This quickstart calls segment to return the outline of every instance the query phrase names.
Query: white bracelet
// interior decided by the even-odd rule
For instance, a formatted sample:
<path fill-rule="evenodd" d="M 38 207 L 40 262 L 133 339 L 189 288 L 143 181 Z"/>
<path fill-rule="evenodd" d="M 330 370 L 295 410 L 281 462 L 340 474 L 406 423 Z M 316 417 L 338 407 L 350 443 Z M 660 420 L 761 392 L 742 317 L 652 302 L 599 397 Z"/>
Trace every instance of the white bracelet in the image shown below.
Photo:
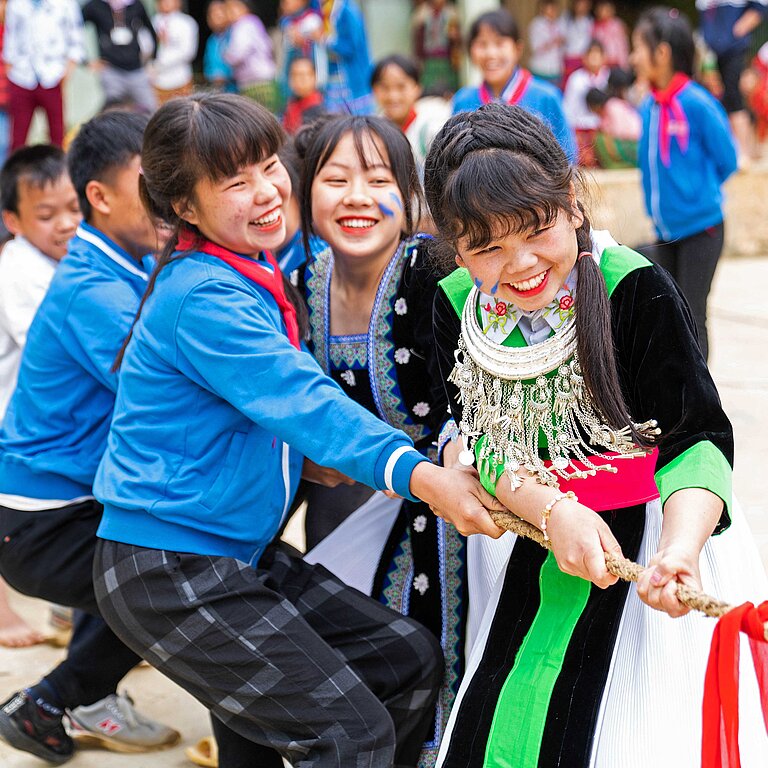
<path fill-rule="evenodd" d="M 547 524 L 552 510 L 557 503 L 565 499 L 576 501 L 578 501 L 578 498 L 575 493 L 571 491 L 560 492 L 551 500 L 547 504 L 541 514 L 541 519 L 540 528 L 543 534 L 544 541 L 549 543 L 550 539 L 547 532 Z"/>

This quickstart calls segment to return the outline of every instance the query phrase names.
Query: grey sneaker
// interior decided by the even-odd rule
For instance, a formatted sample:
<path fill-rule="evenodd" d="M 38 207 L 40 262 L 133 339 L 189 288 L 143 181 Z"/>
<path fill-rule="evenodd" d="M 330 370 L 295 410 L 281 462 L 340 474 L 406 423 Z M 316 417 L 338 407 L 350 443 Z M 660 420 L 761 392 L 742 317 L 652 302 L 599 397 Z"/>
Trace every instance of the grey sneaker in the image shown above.
<path fill-rule="evenodd" d="M 179 732 L 158 722 L 153 721 L 137 712 L 131 699 L 126 695 L 113 694 L 92 705 L 79 707 L 69 712 L 70 734 L 78 746 L 99 746 L 112 751 L 128 753 L 135 753 L 163 749 L 175 745 L 180 739 Z"/>

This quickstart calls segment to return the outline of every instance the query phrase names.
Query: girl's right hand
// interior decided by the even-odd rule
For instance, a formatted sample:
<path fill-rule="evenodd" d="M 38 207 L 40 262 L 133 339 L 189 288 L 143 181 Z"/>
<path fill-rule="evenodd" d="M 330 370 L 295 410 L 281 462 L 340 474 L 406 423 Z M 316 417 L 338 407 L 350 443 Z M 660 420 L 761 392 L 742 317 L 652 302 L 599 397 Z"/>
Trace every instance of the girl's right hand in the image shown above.
<path fill-rule="evenodd" d="M 622 555 L 621 548 L 607 524 L 594 511 L 579 503 L 568 499 L 563 499 L 553 507 L 547 527 L 547 532 L 551 540 L 552 550 L 560 569 L 565 573 L 585 579 L 604 589 L 616 583 L 618 578 L 607 571 L 605 560 L 605 551 L 618 556 Z"/>
<path fill-rule="evenodd" d="M 428 462 L 421 462 L 414 468 L 410 482 L 410 490 L 413 495 L 427 503 L 435 514 L 450 523 L 464 536 L 481 533 L 496 539 L 504 533 L 494 522 L 488 513 L 489 510 L 504 511 L 505 507 L 484 489 L 477 478 L 464 471 L 436 466 Z"/>

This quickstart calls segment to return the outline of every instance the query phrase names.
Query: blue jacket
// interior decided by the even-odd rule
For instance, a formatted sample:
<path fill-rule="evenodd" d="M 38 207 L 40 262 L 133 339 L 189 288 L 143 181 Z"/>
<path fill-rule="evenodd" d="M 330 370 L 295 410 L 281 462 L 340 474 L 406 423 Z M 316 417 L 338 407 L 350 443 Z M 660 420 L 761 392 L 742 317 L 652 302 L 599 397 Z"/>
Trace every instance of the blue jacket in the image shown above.
<path fill-rule="evenodd" d="M 292 500 L 300 476 L 304 454 L 320 465 L 332 466 L 359 481 L 379 489 L 390 488 L 408 498 L 412 469 L 423 459 L 407 437 L 355 404 L 320 368 L 310 354 L 290 345 L 278 307 L 268 292 L 215 257 L 197 252 L 164 268 L 137 324 L 123 363 L 108 446 L 97 475 L 94 492 L 105 507 L 99 533 L 100 537 L 140 546 L 209 555 L 225 555 L 253 564 L 276 534 Z"/>
<path fill-rule="evenodd" d="M 70 244 L 68 253 L 56 271 L 48 291 L 30 327 L 16 387 L 0 431 L 0 492 L 39 499 L 66 500 L 91 495 L 94 475 L 105 446 L 118 378 L 110 369 L 130 329 L 141 298 L 147 285 L 147 263 L 143 267 L 97 229 L 82 223 Z"/>
<path fill-rule="evenodd" d="M 659 240 L 666 241 L 691 236 L 723 221 L 721 185 L 737 168 L 736 152 L 725 111 L 709 92 L 697 84 L 689 83 L 680 92 L 677 98 L 686 116 L 689 127 L 689 140 L 687 150 L 684 155 L 674 134 L 670 142 L 670 164 L 667 168 L 661 160 L 659 148 L 659 123 L 660 109 L 650 95 L 640 107 L 643 127 L 638 153 L 646 208 L 653 221 Z"/>
<path fill-rule="evenodd" d="M 343 73 L 343 78 L 349 90 L 350 98 L 356 99 L 371 92 L 370 78 L 372 69 L 371 60 L 363 15 L 357 4 L 351 0 L 335 0 L 338 5 L 334 7 L 331 17 L 333 21 L 332 34 L 327 43 L 328 52 L 336 58 L 336 63 Z"/>
<path fill-rule="evenodd" d="M 713 6 L 700 10 L 701 31 L 707 45 L 718 55 L 740 51 L 745 51 L 750 47 L 751 35 L 736 38 L 733 33 L 733 26 L 748 9 L 756 10 L 765 15 L 768 10 L 765 0 L 733 3 L 726 0 L 721 0 Z"/>
<path fill-rule="evenodd" d="M 303 234 L 301 230 L 298 230 L 287 244 L 278 251 L 275 254 L 279 266 L 284 275 L 288 276 L 297 269 L 305 264 L 307 260 L 307 256 L 303 242 Z M 315 256 L 327 248 L 327 243 L 323 240 L 315 235 L 310 235 L 309 239 L 310 251 L 310 256 Z"/>
<path fill-rule="evenodd" d="M 554 86 L 533 77 L 529 83 L 523 95 L 518 102 L 519 106 L 541 118 L 549 125 L 572 164 L 576 162 L 578 155 L 574 134 L 565 117 L 562 107 L 562 97 L 559 90 Z M 458 91 L 454 96 L 452 103 L 452 114 L 474 110 L 482 106 L 479 87 L 473 86 L 466 86 Z"/>

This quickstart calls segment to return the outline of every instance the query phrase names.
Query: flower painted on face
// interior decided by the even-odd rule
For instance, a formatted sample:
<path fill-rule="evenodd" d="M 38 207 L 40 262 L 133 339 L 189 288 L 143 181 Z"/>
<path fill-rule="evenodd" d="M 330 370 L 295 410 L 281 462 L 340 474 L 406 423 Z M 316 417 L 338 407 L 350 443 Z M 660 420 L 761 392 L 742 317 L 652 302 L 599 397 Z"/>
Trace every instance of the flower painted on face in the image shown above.
<path fill-rule="evenodd" d="M 399 348 L 395 351 L 394 356 L 395 362 L 399 364 L 406 364 L 409 362 L 411 355 L 410 349 L 402 347 L 404 348 Z"/>
<path fill-rule="evenodd" d="M 406 299 L 401 297 L 395 302 L 394 309 L 396 314 L 400 316 L 405 315 L 408 310 Z"/>
<path fill-rule="evenodd" d="M 351 387 L 356 386 L 356 378 L 354 372 L 350 370 L 348 370 L 341 373 L 340 376 L 347 384 L 347 385 Z"/>
<path fill-rule="evenodd" d="M 424 532 L 427 526 L 427 519 L 425 515 L 418 515 L 414 520 L 413 524 L 413 528 L 415 532 L 419 533 Z"/>
<path fill-rule="evenodd" d="M 506 316 L 508 308 L 506 303 L 502 302 L 497 302 L 495 308 L 495 314 L 500 317 Z"/>
<path fill-rule="evenodd" d="M 430 407 L 427 403 L 422 401 L 415 404 L 412 410 L 414 414 L 418 417 L 424 417 L 428 415 L 430 411 Z"/>
<path fill-rule="evenodd" d="M 417 591 L 423 596 L 429 588 L 429 580 L 427 574 L 421 573 L 414 578 L 413 583 L 413 588 Z"/>
<path fill-rule="evenodd" d="M 560 298 L 559 305 L 559 309 L 563 311 L 570 310 L 574 303 L 574 298 L 569 294 Z"/>

